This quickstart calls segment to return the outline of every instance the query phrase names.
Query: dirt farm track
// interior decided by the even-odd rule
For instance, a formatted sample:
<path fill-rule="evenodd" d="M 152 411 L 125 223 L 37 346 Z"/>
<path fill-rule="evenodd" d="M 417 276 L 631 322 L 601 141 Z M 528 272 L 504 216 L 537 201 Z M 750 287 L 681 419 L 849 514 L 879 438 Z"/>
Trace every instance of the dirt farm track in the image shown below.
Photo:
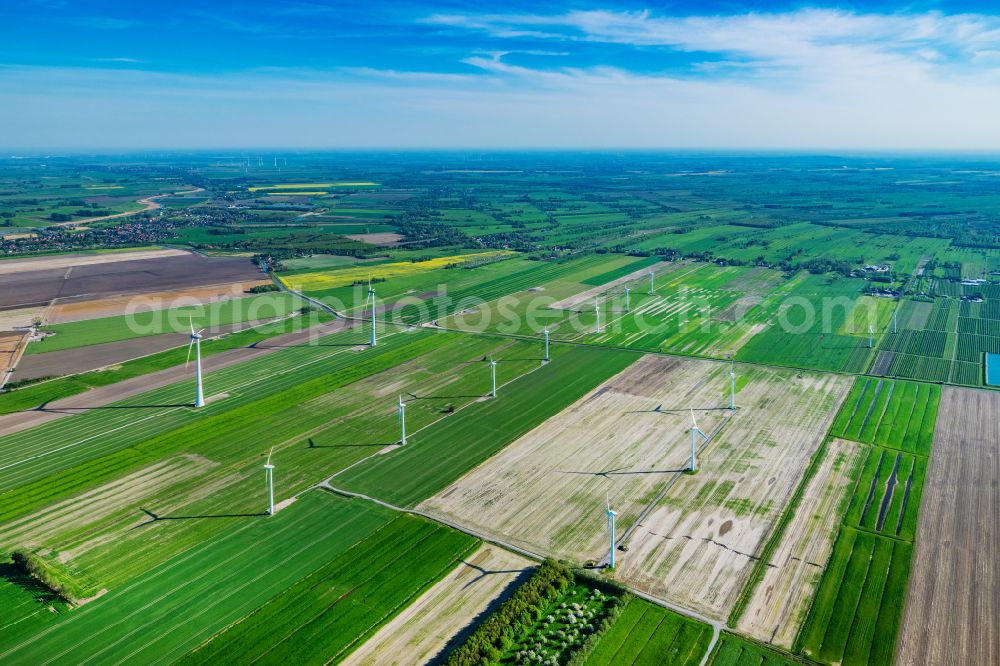
<path fill-rule="evenodd" d="M 83 296 L 94 299 L 115 295 L 245 281 L 249 283 L 259 281 L 262 275 L 258 268 L 246 257 L 207 257 L 192 253 L 183 253 L 140 259 L 124 259 L 113 262 L 95 263 L 84 260 L 75 265 L 44 268 L 45 262 L 38 262 L 39 269 L 29 262 L 19 262 L 21 269 L 2 274 L 3 289 L 0 289 L 0 310 L 5 310 L 48 305 L 53 299 Z"/>
<path fill-rule="evenodd" d="M 942 394 L 931 460 L 922 502 L 915 556 L 896 664 L 974 664 L 978 666 L 1000 665 L 1000 573 L 995 566 L 1000 559 L 1000 431 L 1000 393 L 945 387 Z"/>

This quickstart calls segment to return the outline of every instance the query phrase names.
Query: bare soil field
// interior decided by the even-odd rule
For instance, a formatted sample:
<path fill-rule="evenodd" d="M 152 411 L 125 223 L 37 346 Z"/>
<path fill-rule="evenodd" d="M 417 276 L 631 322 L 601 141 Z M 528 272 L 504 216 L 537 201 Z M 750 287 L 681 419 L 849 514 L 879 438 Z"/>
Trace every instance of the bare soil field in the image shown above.
<path fill-rule="evenodd" d="M 187 288 L 225 283 L 256 284 L 262 279 L 262 273 L 249 259 L 234 257 L 206 257 L 192 253 L 181 254 L 148 259 L 86 264 L 74 266 L 33 270 L 24 269 L 4 275 L 4 289 L 0 291 L 0 310 L 15 309 L 49 305 L 53 299 L 86 296 L 93 299 L 130 294 Z"/>
<path fill-rule="evenodd" d="M 699 426 L 708 434 L 720 427 L 730 414 L 727 405 L 728 365 L 647 356 L 570 407 L 544 423 L 420 506 L 425 510 L 523 548 L 581 563 L 602 558 L 607 552 L 608 534 L 605 527 L 605 503 L 608 496 L 618 513 L 619 536 L 686 465 L 690 454 L 690 408 L 695 408 Z"/>
<path fill-rule="evenodd" d="M 341 663 L 350 666 L 393 664 L 406 665 L 425 664 L 438 661 L 444 652 L 463 641 L 475 620 L 501 602 L 507 596 L 507 592 L 533 569 L 535 564 L 529 560 L 489 544 L 485 544 L 463 563 L 427 591 L 371 637 Z"/>
<path fill-rule="evenodd" d="M 765 542 L 790 498 L 850 386 L 851 378 L 754 367 L 746 372 L 746 384 L 737 399 L 740 409 L 705 449 L 697 476 L 682 475 L 623 541 L 627 552 L 619 558 L 617 577 L 649 593 L 720 620 L 728 616 Z"/>
<path fill-rule="evenodd" d="M 399 243 L 404 238 L 400 234 L 389 232 L 384 232 L 380 233 L 360 234 L 346 235 L 350 239 L 381 246 L 393 246 Z"/>
<path fill-rule="evenodd" d="M 11 331 L 17 328 L 25 328 L 31 326 L 36 317 L 41 318 L 45 315 L 46 307 L 34 307 L 9 310 L 0 310 L 0 331 Z"/>
<path fill-rule="evenodd" d="M 245 289 L 260 284 L 267 284 L 272 282 L 261 274 L 261 279 L 255 283 L 245 282 L 238 284 L 228 283 L 192 288 L 142 293 L 144 309 L 163 309 L 179 304 L 185 305 L 192 302 L 204 304 L 246 297 Z M 121 295 L 96 300 L 83 296 L 60 300 L 50 307 L 45 317 L 45 323 L 54 324 L 123 315 L 127 313 L 129 304 L 135 299 L 135 295 Z"/>
<path fill-rule="evenodd" d="M 187 251 L 176 249 L 155 249 L 105 253 L 99 254 L 65 254 L 0 261 L 0 275 L 39 270 L 66 268 L 76 266 L 92 265 L 151 259 L 164 257 L 188 255 Z"/>
<path fill-rule="evenodd" d="M 20 348 L 27 334 L 20 332 L 6 332 L 0 331 L 0 381 L 3 377 L 3 373 L 6 373 L 9 368 L 13 366 L 19 354 Z"/>
<path fill-rule="evenodd" d="M 810 603 L 830 556 L 842 517 L 851 496 L 852 485 L 860 465 L 864 462 L 866 447 L 844 440 L 833 440 L 827 447 L 815 474 L 809 482 L 801 501 L 776 550 L 762 579 L 757 586 L 737 626 L 740 631 L 762 641 L 771 643 L 790 650 L 797 634 L 808 613 Z"/>
<path fill-rule="evenodd" d="M 167 333 L 102 344 L 88 346 L 82 349 L 76 348 L 37 354 L 24 355 L 14 373 L 16 380 L 63 376 L 83 372 L 116 364 L 132 359 L 188 344 L 189 336 L 182 333 Z"/>
<path fill-rule="evenodd" d="M 1000 664 L 1000 490 L 1000 420 L 1000 393 L 948 387 L 943 387 L 929 469 L 924 488 L 908 596 L 898 647 L 897 664 L 972 664 L 990 666 Z"/>

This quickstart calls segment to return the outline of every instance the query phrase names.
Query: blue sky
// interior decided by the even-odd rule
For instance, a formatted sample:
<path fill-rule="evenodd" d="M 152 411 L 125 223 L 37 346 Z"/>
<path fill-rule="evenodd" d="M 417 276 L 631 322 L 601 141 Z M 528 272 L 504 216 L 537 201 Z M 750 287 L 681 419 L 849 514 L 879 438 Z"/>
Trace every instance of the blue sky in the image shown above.
<path fill-rule="evenodd" d="M 466 2 L 243 2 L 8 0 L 0 10 L 0 147 L 12 150 L 55 148 L 84 149 L 262 147 L 311 148 L 405 147 L 530 147 L 870 149 L 999 149 L 1000 141 L 1000 8 L 984 2 L 835 3 L 769 2 Z"/>

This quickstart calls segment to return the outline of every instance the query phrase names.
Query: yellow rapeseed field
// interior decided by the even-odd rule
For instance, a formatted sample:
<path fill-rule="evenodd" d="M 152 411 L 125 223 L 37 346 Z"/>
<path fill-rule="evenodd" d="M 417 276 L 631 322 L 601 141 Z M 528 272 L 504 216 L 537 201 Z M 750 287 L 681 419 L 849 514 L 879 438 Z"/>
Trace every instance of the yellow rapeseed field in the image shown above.
<path fill-rule="evenodd" d="M 369 278 L 378 279 L 398 278 L 443 268 L 449 265 L 496 258 L 515 254 L 510 251 L 501 250 L 488 252 L 440 257 L 420 262 L 395 262 L 371 266 L 354 266 L 342 269 L 311 272 L 280 278 L 287 287 L 299 291 L 315 291 L 347 286 Z"/>

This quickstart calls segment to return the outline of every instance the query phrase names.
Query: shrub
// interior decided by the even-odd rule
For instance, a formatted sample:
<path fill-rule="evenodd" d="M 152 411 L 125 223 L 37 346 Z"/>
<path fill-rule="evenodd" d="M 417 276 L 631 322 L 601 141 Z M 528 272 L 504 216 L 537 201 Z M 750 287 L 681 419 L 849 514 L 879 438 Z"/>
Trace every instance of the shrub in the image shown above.
<path fill-rule="evenodd" d="M 474 666 L 499 662 L 501 650 L 518 627 L 532 622 L 541 617 L 546 607 L 574 581 L 572 572 L 553 560 L 546 560 L 524 584 L 471 634 L 466 641 L 449 655 L 446 663 L 450 666 Z"/>
<path fill-rule="evenodd" d="M 47 561 L 35 553 L 24 549 L 17 549 L 10 554 L 15 565 L 40 582 L 60 597 L 73 604 L 78 604 L 81 600 L 96 595 L 96 590 L 80 581 L 67 571 L 53 563 Z"/>

